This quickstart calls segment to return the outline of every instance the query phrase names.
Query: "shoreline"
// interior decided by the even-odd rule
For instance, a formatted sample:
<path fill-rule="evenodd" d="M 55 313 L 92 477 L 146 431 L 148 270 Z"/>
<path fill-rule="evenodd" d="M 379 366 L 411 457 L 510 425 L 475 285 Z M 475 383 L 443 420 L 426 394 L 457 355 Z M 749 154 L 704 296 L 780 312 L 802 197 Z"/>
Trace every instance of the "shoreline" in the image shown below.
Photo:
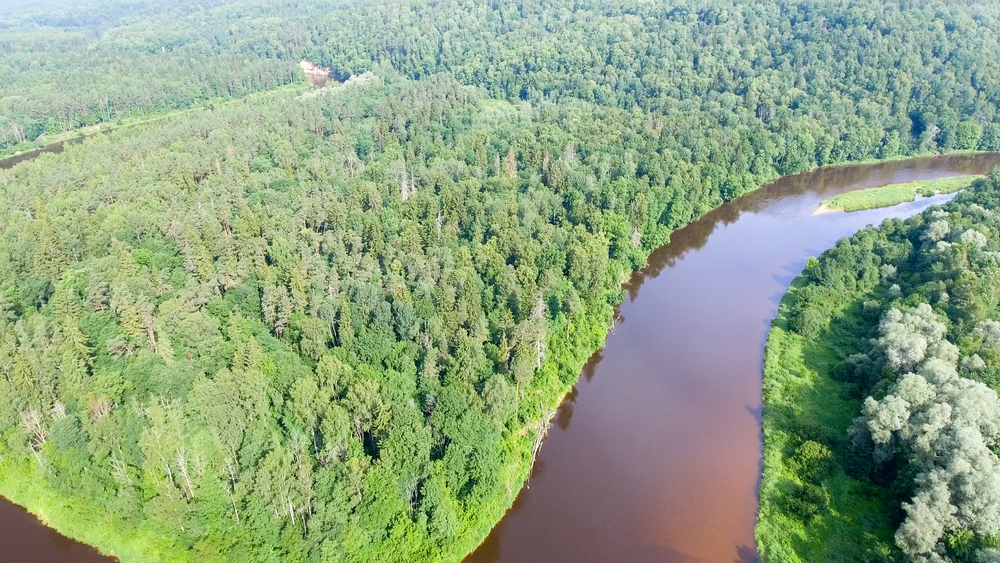
<path fill-rule="evenodd" d="M 961 175 L 930 180 L 888 184 L 841 194 L 823 201 L 810 215 L 819 215 L 835 212 L 844 212 L 848 213 L 890 207 L 922 198 L 960 191 L 968 187 L 972 182 L 985 176 L 979 175 Z"/>
<path fill-rule="evenodd" d="M 560 319 L 549 325 L 548 345 L 549 352 L 566 351 L 559 362 L 559 354 L 551 353 L 536 376 L 544 383 L 536 390 L 544 416 L 512 433 L 507 441 L 513 463 L 509 464 L 501 477 L 507 477 L 508 491 L 498 502 L 485 505 L 483 512 L 491 514 L 490 525 L 470 526 L 461 534 L 467 541 L 458 540 L 453 546 L 460 548 L 446 555 L 447 561 L 461 561 L 480 546 L 512 507 L 530 475 L 530 457 L 538 440 L 537 429 L 552 421 L 565 399 L 581 376 L 581 370 L 591 356 L 602 349 L 610 333 L 610 320 L 620 304 L 610 307 L 600 307 L 572 323 L 572 337 L 564 336 L 564 322 Z M 61 499 L 61 507 L 67 511 L 63 516 L 47 508 L 44 512 L 57 524 L 51 528 L 70 538 L 93 538 L 97 531 L 60 528 L 71 512 L 91 511 L 95 508 L 70 497 Z M 14 494 L 14 502 L 37 516 L 41 512 L 47 496 L 51 500 L 59 496 L 47 489 L 33 501 L 26 499 L 31 483 L 19 483 L 20 494 Z M 133 530 L 139 534 L 130 534 L 122 544 L 138 547 L 137 536 L 150 538 L 151 530 Z M 899 161 L 931 156 L 944 156 L 964 153 L 947 153 L 886 159 L 886 161 Z M 634 273 L 622 270 L 618 285 L 619 292 Z M 124 561 L 156 561 L 134 553 Z M 772 183 L 781 177 L 776 177 L 743 194 L 749 195 Z M 38 475 L 37 467 L 21 467 L 24 472 L 21 476 Z M 574 371 L 573 383 L 566 384 L 561 374 Z M 873 163 L 841 163 L 831 167 L 849 167 Z M 112 527 L 107 536 L 115 537 L 116 533 L 111 521 L 98 523 Z M 81 542 L 95 547 L 104 553 L 112 552 L 85 540 Z M 645 253 L 644 267 L 648 266 L 649 256 L 655 249 Z M 824 167 L 815 166 L 798 174 Z M 586 354 L 576 351 L 582 347 L 586 347 Z M 186 551 L 182 560 L 190 560 Z M 117 534 L 120 538 L 124 530 L 118 530 Z M 17 460 L 6 460 L 6 465 Z M 6 481 L 0 475 L 0 483 Z M 71 507 L 67 501 L 75 501 Z M 685 226 L 680 224 L 674 231 Z"/>
<path fill-rule="evenodd" d="M 753 189 L 732 200 L 724 201 L 723 204 L 727 203 L 754 193 L 782 178 L 808 173 L 821 168 L 844 168 L 877 164 L 888 162 L 913 160 L 923 158 L 930 158 L 947 157 L 965 155 L 973 156 L 979 154 L 995 154 L 991 151 L 954 151 L 956 152 L 914 154 L 916 155 L 901 157 L 893 157 L 885 159 L 878 159 L 870 161 L 843 163 L 833 165 L 815 166 L 797 173 L 784 176 L 779 176 L 759 185 Z M 540 426 L 542 423 L 550 426 L 563 401 L 573 389 L 575 383 L 568 386 L 563 394 L 561 394 L 558 402 L 553 405 L 546 405 L 546 410 L 551 413 L 547 421 L 536 421 L 536 425 L 527 425 L 522 428 L 522 432 L 526 429 Z M 630 272 L 623 272 L 623 277 L 620 279 L 619 288 L 623 290 L 633 274 L 644 269 L 649 266 L 649 258 L 657 249 L 669 244 L 669 240 L 665 244 L 651 250 L 647 254 L 643 268 Z M 467 557 L 473 554 L 486 540 L 496 527 L 500 524 L 502 517 L 497 520 L 471 551 L 457 561 L 462 562 Z M 603 337 L 601 346 L 592 350 L 590 356 L 599 353 L 604 347 L 603 343 L 613 331 L 612 326 Z M 718 208 L 718 206 L 695 218 L 690 222 L 684 225 L 680 225 L 671 232 L 672 233 L 702 218 Z M 511 498 L 509 503 L 503 514 L 505 516 L 513 508 L 513 504 L 518 495 L 514 494 Z M 841 210 L 831 209 L 826 209 L 820 214 L 841 212 Z M 527 483 L 527 478 L 529 475 L 522 482 L 520 488 L 516 489 L 519 494 Z M 621 303 L 621 301 L 613 307 L 616 315 Z M 550 334 L 561 335 L 557 329 Z M 579 381 L 579 369 L 576 381 Z M 758 484 L 758 500 L 760 489 Z M 763 477 L 763 469 L 760 476 Z M 813 215 L 818 214 L 813 211 Z M 757 482 L 760 483 L 760 477 Z M 757 546 L 754 547 L 756 552 Z"/>

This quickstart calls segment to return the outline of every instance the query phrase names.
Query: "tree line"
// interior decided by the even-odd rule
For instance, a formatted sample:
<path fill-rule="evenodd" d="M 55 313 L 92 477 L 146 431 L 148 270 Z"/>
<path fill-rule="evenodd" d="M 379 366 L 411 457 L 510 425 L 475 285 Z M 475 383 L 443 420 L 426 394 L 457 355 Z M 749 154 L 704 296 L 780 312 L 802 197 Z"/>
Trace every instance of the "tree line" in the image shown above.
<path fill-rule="evenodd" d="M 304 80 L 296 65 L 302 57 L 329 68 L 340 81 L 384 64 L 413 79 L 444 72 L 510 102 L 575 99 L 648 113 L 654 126 L 674 135 L 690 151 L 686 160 L 720 162 L 719 145 L 741 144 L 740 157 L 763 171 L 774 162 L 782 174 L 822 164 L 939 150 L 1000 148 L 996 30 L 1000 11 L 990 2 L 837 2 L 793 0 L 750 6 L 734 1 L 682 2 L 670 9 L 625 3 L 585 2 L 568 5 L 558 0 L 531 0 L 519 2 L 426 3 L 415 0 L 357 5 L 350 3 L 182 3 L 176 6 L 141 6 L 106 4 L 96 10 L 42 8 L 11 10 L 0 29 L 0 65 L 9 70 L 0 84 L 0 146 L 13 147 L 44 134 L 236 96 Z M 752 187 L 745 178 L 725 187 L 730 195 Z M 705 130 L 731 129 L 729 138 L 705 138 Z"/>

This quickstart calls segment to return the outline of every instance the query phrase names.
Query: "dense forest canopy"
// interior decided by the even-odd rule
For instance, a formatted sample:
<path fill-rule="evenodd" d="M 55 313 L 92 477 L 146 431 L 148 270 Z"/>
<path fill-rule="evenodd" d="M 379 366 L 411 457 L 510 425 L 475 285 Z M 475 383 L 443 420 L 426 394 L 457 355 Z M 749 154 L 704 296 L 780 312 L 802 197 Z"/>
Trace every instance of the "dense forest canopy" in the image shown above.
<path fill-rule="evenodd" d="M 516 496 L 552 410 L 606 334 L 623 274 L 639 267 L 672 230 L 772 178 L 818 165 L 946 150 L 1000 148 L 998 7 L 991 3 L 787 2 L 756 6 L 717 1 L 692 4 L 397 2 L 363 4 L 100 3 L 91 8 L 24 6 L 0 15 L 0 140 L 9 151 L 48 133 L 177 109 L 205 108 L 110 133 L 0 173 L 0 489 L 27 502 L 58 495 L 70 508 L 58 525 L 128 559 L 156 561 L 455 561 L 475 547 Z M 297 64 L 303 58 L 331 68 L 335 79 L 327 88 L 273 89 L 304 80 Z M 272 94 L 211 105 L 262 90 Z"/>
<path fill-rule="evenodd" d="M 893 155 L 911 149 L 1000 148 L 1000 126 L 995 109 L 1000 98 L 997 52 L 998 7 L 992 2 L 780 2 L 757 5 L 721 1 L 682 3 L 668 7 L 648 3 L 582 2 L 531 2 L 395 2 L 365 4 L 269 3 L 149 5 L 142 3 L 100 4 L 100 9 L 14 10 L 0 17 L 0 77 L 0 112 L 8 146 L 52 132 L 132 115 L 188 106 L 215 97 L 237 96 L 301 79 L 295 66 L 302 57 L 332 69 L 341 80 L 385 64 L 414 79 L 445 71 L 461 82 L 485 88 L 491 97 L 526 101 L 577 99 L 650 113 L 663 120 L 666 131 L 686 142 L 693 158 L 715 162 L 713 139 L 698 138 L 725 127 L 733 134 L 745 127 L 761 127 L 781 139 L 760 138 L 749 148 L 779 162 L 781 174 L 819 163 Z"/>
<path fill-rule="evenodd" d="M 1000 442 L 1000 231 L 1000 173 L 996 172 L 943 208 L 935 207 L 907 221 L 891 220 L 843 240 L 817 260 L 812 259 L 782 305 L 782 315 L 770 336 L 765 381 L 766 468 L 761 494 L 762 516 L 758 534 L 765 561 L 821 561 L 845 546 L 857 545 L 840 557 L 846 561 L 888 561 L 988 563 L 1000 560 L 1000 460 L 995 453 Z"/>

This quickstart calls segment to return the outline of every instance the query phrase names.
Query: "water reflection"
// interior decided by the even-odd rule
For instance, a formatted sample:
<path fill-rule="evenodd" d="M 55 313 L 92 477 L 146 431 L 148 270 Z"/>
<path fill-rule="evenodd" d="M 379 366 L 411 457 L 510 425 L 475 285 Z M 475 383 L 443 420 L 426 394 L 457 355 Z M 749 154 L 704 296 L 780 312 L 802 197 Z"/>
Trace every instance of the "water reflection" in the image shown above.
<path fill-rule="evenodd" d="M 578 393 L 578 389 L 574 386 L 566 396 L 558 409 L 554 418 L 556 425 L 563 430 L 567 430 L 573 415 L 573 411 Z"/>
<path fill-rule="evenodd" d="M 0 170 L 8 169 L 22 162 L 32 160 L 43 153 L 50 153 L 57 154 L 62 153 L 66 144 L 72 145 L 81 143 L 87 137 L 82 135 L 68 140 L 51 144 L 44 147 L 33 149 L 4 159 L 0 159 Z"/>
<path fill-rule="evenodd" d="M 906 216 L 947 197 L 928 198 L 886 210 L 810 217 L 818 201 L 847 191 L 898 182 L 986 172 L 1000 162 L 1000 154 L 915 159 L 868 166 L 827 168 L 783 179 L 722 206 L 673 234 L 669 244 L 653 252 L 646 267 L 624 284 L 630 298 L 616 311 L 614 327 L 603 350 L 596 352 L 584 367 L 581 380 L 557 411 L 554 424 L 534 466 L 529 485 L 516 499 L 512 508 L 468 562 L 712 562 L 754 563 L 758 560 L 752 536 L 760 474 L 760 376 L 764 339 L 780 298 L 808 256 L 818 254 L 842 236 L 889 216 Z M 49 529 L 21 509 L 5 501 L 0 502 L 0 561 L 106 563 L 112 560 Z M 43 152 L 62 152 L 63 143 L 0 161 L 0 168 L 7 168 Z"/>
<path fill-rule="evenodd" d="M 781 213 L 783 206 L 775 205 L 792 197 L 810 194 L 824 200 L 846 192 L 898 183 L 969 174 L 986 174 L 1000 162 L 1000 157 L 994 152 L 972 155 L 952 155 L 928 157 L 858 166 L 835 166 L 819 168 L 809 172 L 780 178 L 768 185 L 725 203 L 693 222 L 672 233 L 669 244 L 652 251 L 645 268 L 634 273 L 624 287 L 628 291 L 629 299 L 634 301 L 644 280 L 657 277 L 661 272 L 687 253 L 701 249 L 718 227 L 736 223 L 744 213 Z"/>
<path fill-rule="evenodd" d="M 598 366 L 603 359 L 602 350 L 598 350 L 589 358 L 582 371 L 583 379 L 587 382 L 591 382 L 596 372 Z"/>

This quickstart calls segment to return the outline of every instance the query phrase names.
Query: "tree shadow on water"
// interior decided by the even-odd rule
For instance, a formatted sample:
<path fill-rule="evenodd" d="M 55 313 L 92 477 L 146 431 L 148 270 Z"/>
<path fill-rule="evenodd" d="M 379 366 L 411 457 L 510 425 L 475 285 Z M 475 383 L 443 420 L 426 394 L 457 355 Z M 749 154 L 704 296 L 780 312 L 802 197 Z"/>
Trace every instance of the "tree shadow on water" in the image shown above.
<path fill-rule="evenodd" d="M 597 371 L 597 367 L 604 358 L 603 353 L 603 348 L 593 354 L 588 360 L 584 366 L 582 372 L 583 378 L 589 383 L 591 382 Z"/>
<path fill-rule="evenodd" d="M 578 391 L 576 386 L 572 386 L 570 390 L 559 407 L 555 416 L 555 422 L 560 429 L 564 431 L 568 429 L 573 415 L 575 403 L 578 395 Z"/>
<path fill-rule="evenodd" d="M 760 561 L 756 548 L 752 546 L 737 546 L 737 554 L 738 556 L 734 563 L 759 563 Z"/>

